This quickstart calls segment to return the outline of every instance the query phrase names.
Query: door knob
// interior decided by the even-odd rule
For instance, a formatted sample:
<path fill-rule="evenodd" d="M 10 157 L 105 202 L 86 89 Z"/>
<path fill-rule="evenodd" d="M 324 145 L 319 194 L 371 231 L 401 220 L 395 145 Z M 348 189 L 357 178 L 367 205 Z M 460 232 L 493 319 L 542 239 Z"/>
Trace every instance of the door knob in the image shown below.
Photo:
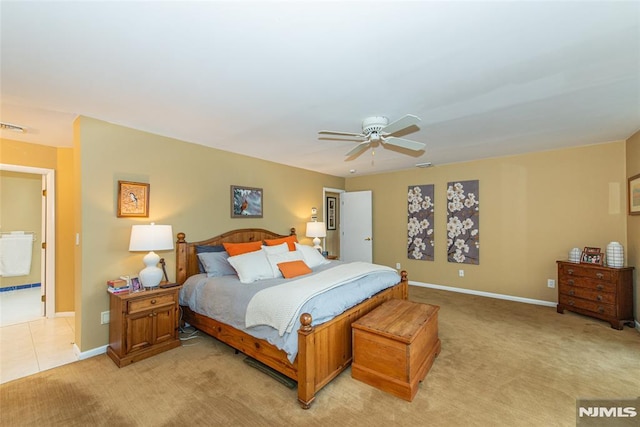
<path fill-rule="evenodd" d="M 368 237 L 363 240 L 367 241 L 369 241 L 373 240 L 369 237 Z"/>

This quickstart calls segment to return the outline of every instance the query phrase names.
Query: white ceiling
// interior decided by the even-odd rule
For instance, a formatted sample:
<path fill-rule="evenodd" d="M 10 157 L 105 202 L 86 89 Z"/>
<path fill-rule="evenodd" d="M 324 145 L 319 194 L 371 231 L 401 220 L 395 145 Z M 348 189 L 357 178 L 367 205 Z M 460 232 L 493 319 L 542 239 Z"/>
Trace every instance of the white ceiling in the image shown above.
<path fill-rule="evenodd" d="M 0 121 L 26 126 L 24 135 L 2 130 L 1 137 L 56 146 L 72 146 L 72 119 L 83 115 L 161 135 L 338 176 L 348 176 L 351 168 L 361 175 L 414 167 L 417 162 L 446 163 L 627 139 L 640 128 L 640 1 L 495 2 L 399 1 L 178 2 L 0 1 L 1 68 Z M 409 113 L 422 118 L 421 130 L 404 137 L 427 143 L 426 152 L 413 156 L 380 147 L 348 162 L 343 155 L 356 143 L 318 139 L 319 129 L 360 132 L 362 118 L 381 114 L 393 121 Z"/>

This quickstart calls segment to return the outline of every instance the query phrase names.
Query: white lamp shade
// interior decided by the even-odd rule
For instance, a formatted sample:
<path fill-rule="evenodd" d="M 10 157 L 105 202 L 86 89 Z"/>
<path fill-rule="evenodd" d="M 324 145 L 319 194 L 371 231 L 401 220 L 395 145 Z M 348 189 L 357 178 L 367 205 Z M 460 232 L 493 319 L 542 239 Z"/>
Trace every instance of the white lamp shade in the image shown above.
<path fill-rule="evenodd" d="M 174 248 L 173 243 L 173 237 L 172 226 L 168 225 L 156 225 L 152 223 L 151 225 L 133 225 L 131 232 L 129 251 L 143 251 L 166 250 L 171 250 Z"/>
<path fill-rule="evenodd" d="M 320 251 L 322 251 L 320 244 L 321 242 L 320 237 L 326 237 L 326 228 L 324 222 L 308 222 L 306 229 L 306 237 L 313 237 L 314 248 Z"/>
<path fill-rule="evenodd" d="M 131 231 L 129 251 L 151 251 L 142 259 L 146 266 L 139 274 L 140 281 L 144 287 L 152 288 L 159 285 L 163 276 L 163 270 L 157 267 L 160 257 L 152 251 L 157 250 L 173 250 L 173 234 L 171 225 L 156 225 L 152 223 L 151 225 L 133 225 Z"/>
<path fill-rule="evenodd" d="M 308 222 L 306 229 L 306 236 L 315 238 L 318 237 L 326 237 L 326 228 L 324 222 Z"/>

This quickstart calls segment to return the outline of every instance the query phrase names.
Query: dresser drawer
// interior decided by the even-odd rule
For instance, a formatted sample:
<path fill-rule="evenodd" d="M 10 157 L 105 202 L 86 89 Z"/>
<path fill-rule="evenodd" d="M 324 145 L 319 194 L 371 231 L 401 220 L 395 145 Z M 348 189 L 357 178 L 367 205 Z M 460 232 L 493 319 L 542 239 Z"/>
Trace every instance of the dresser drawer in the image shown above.
<path fill-rule="evenodd" d="M 616 293 L 616 283 L 584 277 L 574 276 L 560 275 L 559 280 L 559 286 L 572 287 L 577 287 L 591 289 L 596 291 L 609 292 Z"/>
<path fill-rule="evenodd" d="M 168 305 L 174 305 L 176 300 L 175 299 L 175 293 L 170 293 L 172 294 L 156 295 L 141 299 L 128 301 L 127 309 L 127 313 L 131 314 L 147 310 L 154 308 L 161 307 Z"/>
<path fill-rule="evenodd" d="M 589 266 L 589 267 L 578 264 L 573 265 L 561 265 L 559 269 L 559 276 L 578 277 L 583 277 L 590 278 L 607 281 L 611 281 L 613 279 L 611 271 L 606 270 L 602 270 Z"/>
<path fill-rule="evenodd" d="M 616 316 L 616 310 L 614 305 L 608 304 L 600 303 L 593 301 L 585 300 L 580 298 L 576 298 L 562 294 L 559 294 L 559 303 L 565 305 L 570 308 L 577 308 L 590 311 L 598 314 L 612 317 Z"/>
<path fill-rule="evenodd" d="M 572 297 L 576 297 L 585 299 L 600 303 L 611 304 L 615 304 L 616 300 L 616 294 L 612 292 L 603 292 L 593 289 L 569 286 L 560 283 L 559 288 L 559 293 Z"/>

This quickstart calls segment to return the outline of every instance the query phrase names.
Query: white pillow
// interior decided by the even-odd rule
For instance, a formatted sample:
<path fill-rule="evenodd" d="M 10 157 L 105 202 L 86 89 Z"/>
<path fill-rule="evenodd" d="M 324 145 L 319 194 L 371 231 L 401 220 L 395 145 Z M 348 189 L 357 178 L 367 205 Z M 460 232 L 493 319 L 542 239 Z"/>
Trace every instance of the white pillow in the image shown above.
<path fill-rule="evenodd" d="M 312 269 L 318 266 L 325 264 L 330 263 L 330 261 L 326 259 L 321 255 L 319 251 L 310 246 L 302 245 L 295 242 L 296 250 L 301 252 L 304 262 Z"/>
<path fill-rule="evenodd" d="M 278 278 L 283 276 L 277 264 L 284 262 L 299 260 L 303 260 L 302 253 L 298 251 L 289 251 L 287 248 L 287 252 L 280 253 L 276 254 L 268 254 L 267 257 L 273 271 L 274 277 Z"/>
<path fill-rule="evenodd" d="M 284 243 L 277 245 L 270 246 L 264 245 L 263 244 L 262 248 L 265 252 L 267 255 L 285 253 L 285 252 L 289 252 L 289 248 L 287 243 L 285 241 Z"/>
<path fill-rule="evenodd" d="M 227 260 L 236 271 L 241 283 L 251 283 L 258 280 L 274 278 L 274 274 L 270 263 L 269 262 L 265 251 L 261 250 L 230 257 Z"/>

